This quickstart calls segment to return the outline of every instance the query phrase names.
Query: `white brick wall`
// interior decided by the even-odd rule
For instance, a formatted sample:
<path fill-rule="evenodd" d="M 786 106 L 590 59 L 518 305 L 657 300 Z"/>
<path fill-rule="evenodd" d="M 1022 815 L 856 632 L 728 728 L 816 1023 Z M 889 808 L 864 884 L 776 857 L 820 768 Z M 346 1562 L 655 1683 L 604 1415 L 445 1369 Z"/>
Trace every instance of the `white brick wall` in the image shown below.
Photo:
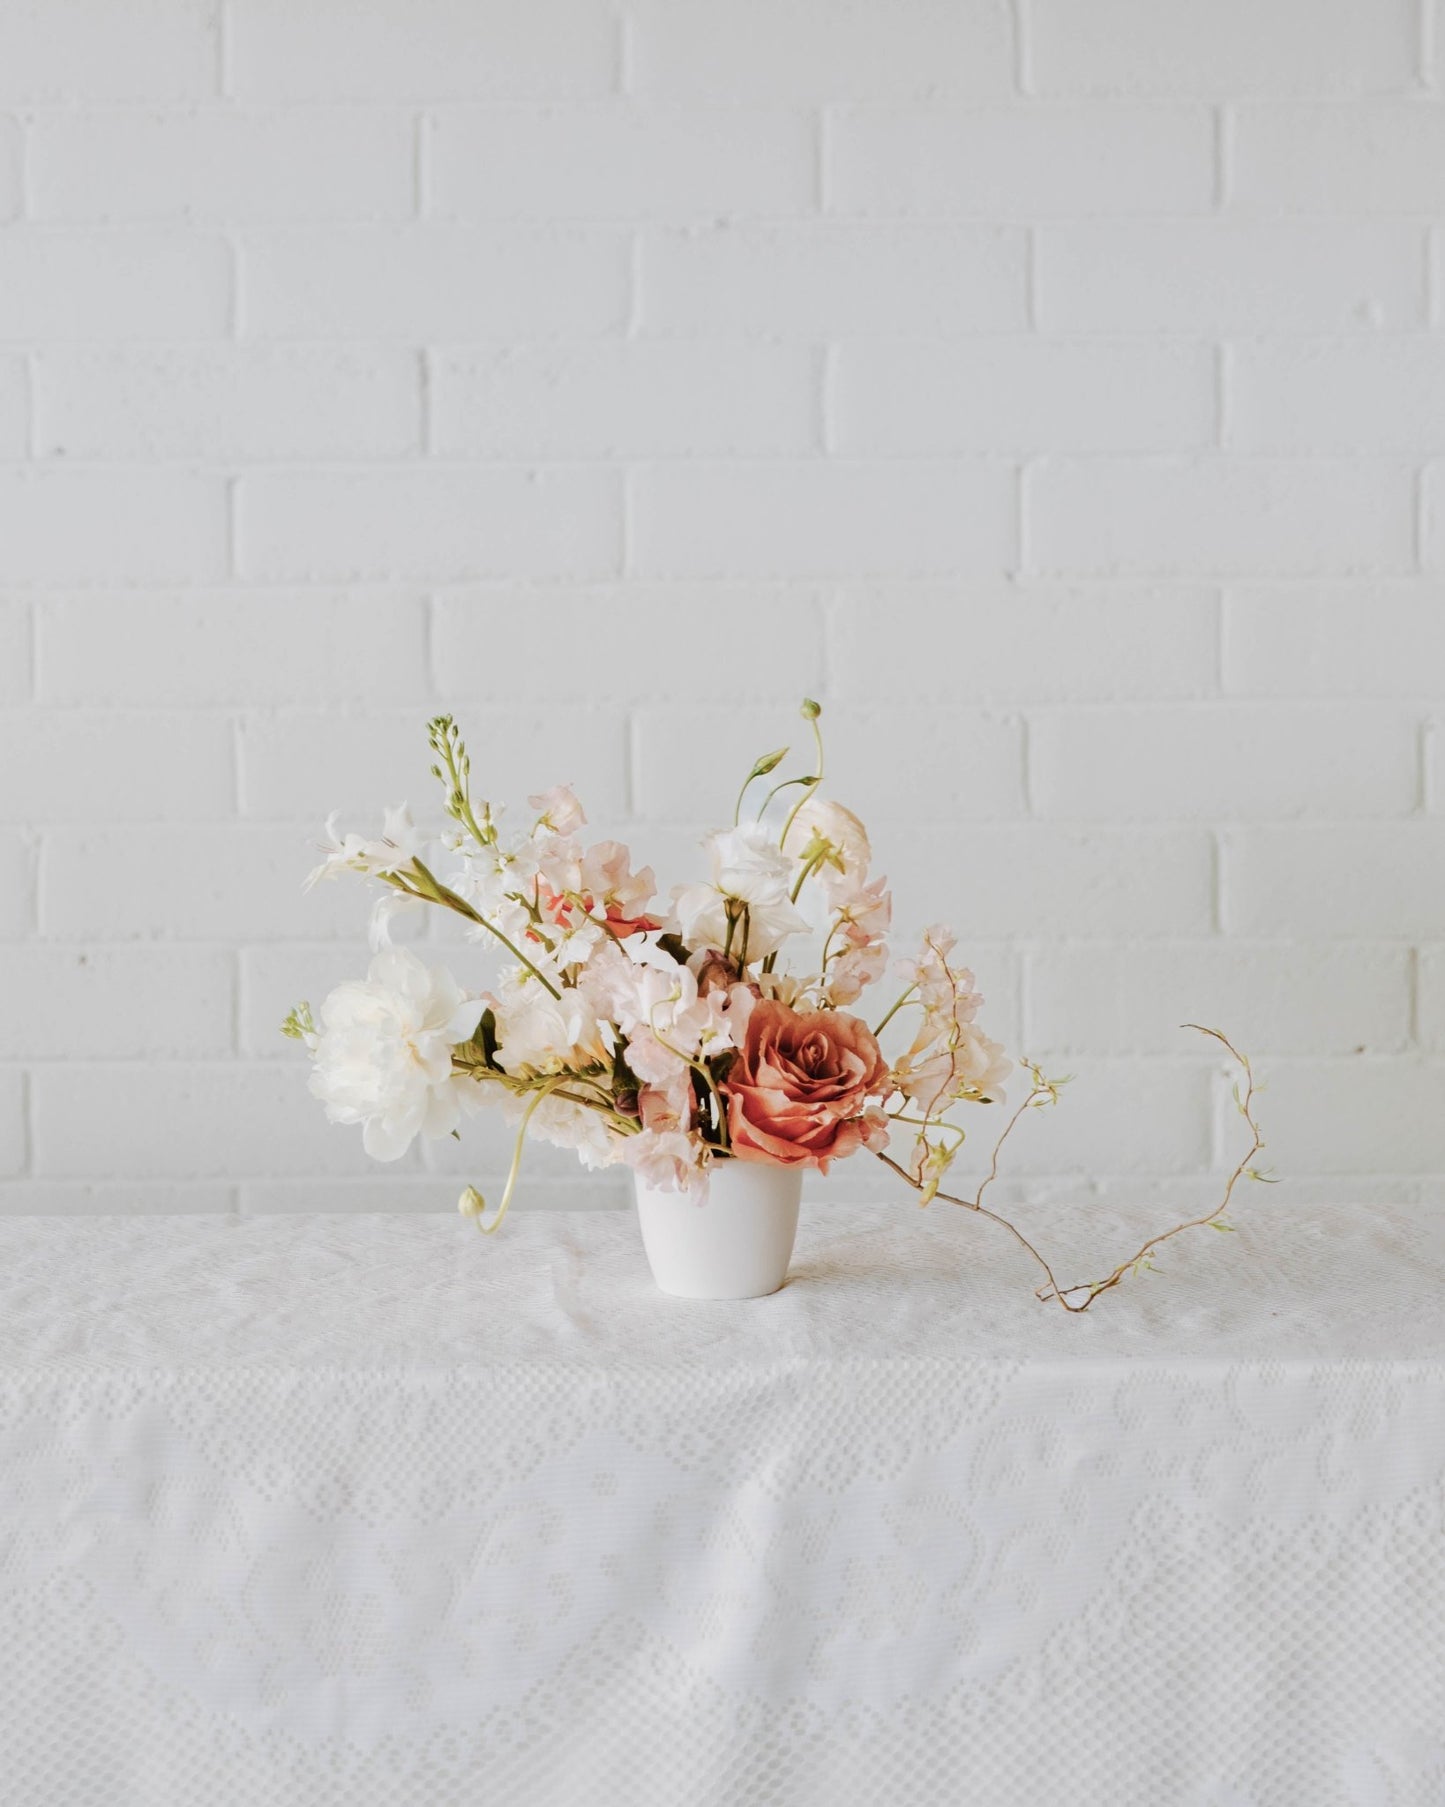
<path fill-rule="evenodd" d="M 498 1125 L 382 1172 L 314 1107 L 278 1018 L 365 962 L 363 896 L 340 886 L 299 894 L 319 816 L 429 798 L 424 719 L 451 706 L 499 793 L 576 780 L 600 823 L 681 879 L 698 832 L 730 807 L 739 764 L 791 735 L 801 694 L 824 700 L 838 794 L 867 813 L 906 928 L 948 917 L 970 949 L 997 1033 L 1079 1079 L 1020 1158 L 1025 1195 L 1197 1201 L 1233 1127 L 1216 1062 L 1175 1025 L 1217 1021 L 1260 1055 L 1271 1154 L 1294 1195 L 1445 1198 L 1445 28 L 1434 0 L 732 0 L 19 0 L 0 11 L 0 1211 L 450 1209 L 460 1171 L 492 1183 L 506 1154 Z M 621 1191 L 542 1151 L 528 1199 L 617 1202 Z M 856 1163 L 837 1190 L 877 1189 Z"/>

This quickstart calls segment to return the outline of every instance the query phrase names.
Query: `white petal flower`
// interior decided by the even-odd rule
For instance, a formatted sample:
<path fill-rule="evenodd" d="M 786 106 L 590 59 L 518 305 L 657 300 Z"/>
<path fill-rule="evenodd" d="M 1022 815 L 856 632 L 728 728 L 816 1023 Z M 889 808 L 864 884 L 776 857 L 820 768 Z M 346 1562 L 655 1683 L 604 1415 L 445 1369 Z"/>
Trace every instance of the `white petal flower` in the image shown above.
<path fill-rule="evenodd" d="M 746 926 L 746 955 L 752 963 L 777 951 L 791 935 L 811 933 L 813 926 L 806 916 L 785 897 L 774 901 L 748 906 Z M 733 949 L 736 955 L 742 940 L 741 933 Z"/>
<path fill-rule="evenodd" d="M 428 835 L 413 824 L 408 807 L 404 804 L 385 809 L 382 836 L 373 840 L 355 833 L 337 834 L 338 812 L 329 816 L 326 823 L 327 840 L 320 845 L 326 859 L 308 875 L 303 888 L 308 890 L 320 880 L 349 870 L 371 877 L 396 873 L 411 865 L 427 845 Z"/>
<path fill-rule="evenodd" d="M 452 1070 L 452 1049 L 474 1032 L 480 1013 L 480 1000 L 467 998 L 448 971 L 429 968 L 409 950 L 393 948 L 374 956 L 365 981 L 350 981 L 333 990 L 323 1006 L 310 1089 L 326 1106 L 331 1121 L 363 1124 L 363 1143 L 369 1155 L 386 1162 L 400 1157 L 419 1133 L 433 1138 L 451 1133 L 474 1084 Z"/>
<path fill-rule="evenodd" d="M 691 951 L 708 948 L 721 949 L 728 945 L 727 903 L 721 891 L 710 885 L 697 884 L 675 888 L 669 925 Z M 811 932 L 812 924 L 789 899 L 785 889 L 781 889 L 773 896 L 762 895 L 747 905 L 746 949 L 749 961 L 757 961 L 776 951 L 790 935 Z M 735 931 L 732 951 L 736 955 L 743 942 L 740 931 Z"/>
<path fill-rule="evenodd" d="M 756 822 L 710 834 L 706 843 L 712 864 L 714 884 L 720 892 L 753 905 L 765 906 L 786 900 L 795 864 L 776 844 L 769 832 Z"/>
<path fill-rule="evenodd" d="M 726 943 L 728 931 L 726 902 L 721 892 L 711 885 L 698 883 L 674 888 L 668 925 L 690 950 L 705 948 L 722 949 Z"/>

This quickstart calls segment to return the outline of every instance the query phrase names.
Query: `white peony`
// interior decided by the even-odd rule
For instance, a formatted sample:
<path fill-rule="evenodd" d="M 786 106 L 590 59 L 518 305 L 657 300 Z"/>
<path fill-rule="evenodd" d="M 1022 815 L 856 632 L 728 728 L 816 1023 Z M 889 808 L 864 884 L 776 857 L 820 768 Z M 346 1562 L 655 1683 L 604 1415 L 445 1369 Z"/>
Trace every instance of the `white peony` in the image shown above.
<path fill-rule="evenodd" d="M 342 983 L 323 1004 L 310 1089 L 325 1104 L 331 1121 L 362 1124 L 365 1152 L 381 1161 L 397 1160 L 419 1133 L 432 1138 L 450 1134 L 475 1083 L 452 1071 L 452 1049 L 473 1034 L 481 1013 L 479 1000 L 467 998 L 448 971 L 429 968 L 409 950 L 393 948 L 379 953 L 371 960 L 366 980 Z"/>

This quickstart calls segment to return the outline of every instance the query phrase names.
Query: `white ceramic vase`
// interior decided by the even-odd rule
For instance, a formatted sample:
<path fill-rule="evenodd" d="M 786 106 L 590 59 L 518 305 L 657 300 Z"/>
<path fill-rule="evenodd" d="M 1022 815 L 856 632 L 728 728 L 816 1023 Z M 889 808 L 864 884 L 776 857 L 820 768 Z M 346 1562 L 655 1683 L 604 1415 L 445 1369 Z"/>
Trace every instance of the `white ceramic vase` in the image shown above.
<path fill-rule="evenodd" d="M 636 1181 L 637 1204 L 643 1244 L 656 1283 L 666 1294 L 693 1299 L 737 1299 L 761 1297 L 775 1292 L 784 1284 L 795 1239 L 802 1183 L 802 1170 L 728 1158 L 712 1162 L 705 1187 L 687 1192 L 661 1192 Z"/>

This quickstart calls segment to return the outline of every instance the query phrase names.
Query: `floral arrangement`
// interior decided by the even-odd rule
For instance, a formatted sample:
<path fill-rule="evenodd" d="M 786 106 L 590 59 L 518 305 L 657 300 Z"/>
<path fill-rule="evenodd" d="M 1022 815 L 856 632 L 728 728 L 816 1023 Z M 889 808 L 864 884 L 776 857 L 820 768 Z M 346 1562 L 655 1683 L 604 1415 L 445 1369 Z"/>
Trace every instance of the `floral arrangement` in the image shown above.
<path fill-rule="evenodd" d="M 974 974 L 953 960 L 954 933 L 933 926 L 907 959 L 890 961 L 891 898 L 858 816 L 820 793 L 825 767 L 818 703 L 801 706 L 815 745 L 810 771 L 772 781 L 789 755 L 786 746 L 757 758 L 739 790 L 731 824 L 705 838 L 708 875 L 659 899 L 656 878 L 619 841 L 586 842 L 584 809 L 566 785 L 531 796 L 526 823 L 510 828 L 501 809 L 472 797 L 470 757 L 453 719 L 441 715 L 428 725 L 449 827 L 418 829 L 405 806 L 386 810 L 379 838 L 339 832 L 334 815 L 309 885 L 348 872 L 377 881 L 369 974 L 332 991 L 316 1020 L 303 1002 L 282 1027 L 312 1054 L 311 1089 L 335 1122 L 361 1125 L 366 1152 L 383 1162 L 399 1158 L 416 1138 L 455 1135 L 470 1112 L 493 1102 L 517 1125 L 515 1150 L 503 1193 L 492 1213 L 474 1186 L 463 1191 L 459 1209 L 493 1232 L 510 1207 L 528 1137 L 570 1148 L 592 1169 L 623 1163 L 654 1189 L 688 1191 L 719 1161 L 760 1162 L 819 1170 L 866 1150 L 929 1201 L 939 1197 L 995 1219 L 1013 1234 L 1047 1275 L 1038 1293 L 1076 1312 L 1144 1265 L 1159 1242 L 1199 1223 L 1226 1230 L 1225 1207 L 1262 1144 L 1253 1115 L 1249 1063 L 1216 1031 L 1245 1074 L 1236 1097 L 1253 1139 L 1215 1210 L 1154 1238 L 1102 1280 L 1067 1289 L 1017 1228 L 982 1205 L 1007 1137 L 1025 1112 L 1056 1101 L 1061 1083 L 1024 1061 L 1031 1083 L 997 1141 L 987 1176 L 971 1199 L 940 1190 L 965 1138 L 964 1113 L 1000 1100 L 1014 1064 L 980 1026 Z M 471 990 L 390 940 L 396 913 L 429 905 L 454 913 L 499 960 L 489 989 Z M 870 1025 L 859 1004 L 887 976 L 898 986 Z"/>

